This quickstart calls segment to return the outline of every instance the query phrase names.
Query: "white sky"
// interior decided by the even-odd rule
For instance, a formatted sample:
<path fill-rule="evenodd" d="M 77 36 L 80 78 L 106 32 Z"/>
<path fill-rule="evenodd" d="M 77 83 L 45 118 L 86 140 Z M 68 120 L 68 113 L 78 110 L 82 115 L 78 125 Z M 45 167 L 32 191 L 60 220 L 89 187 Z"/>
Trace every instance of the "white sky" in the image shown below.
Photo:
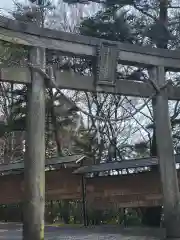
<path fill-rule="evenodd" d="M 0 8 L 11 9 L 13 5 L 13 0 L 0 0 Z"/>
<path fill-rule="evenodd" d="M 4 8 L 3 14 L 5 12 L 8 12 L 12 10 L 13 6 L 13 1 L 15 0 L 0 0 L 0 10 L 1 12 Z M 28 0 L 18 0 L 18 2 L 25 2 Z"/>
<path fill-rule="evenodd" d="M 0 13 L 7 14 L 7 12 L 11 12 L 11 11 L 13 7 L 13 0 L 0 0 Z"/>

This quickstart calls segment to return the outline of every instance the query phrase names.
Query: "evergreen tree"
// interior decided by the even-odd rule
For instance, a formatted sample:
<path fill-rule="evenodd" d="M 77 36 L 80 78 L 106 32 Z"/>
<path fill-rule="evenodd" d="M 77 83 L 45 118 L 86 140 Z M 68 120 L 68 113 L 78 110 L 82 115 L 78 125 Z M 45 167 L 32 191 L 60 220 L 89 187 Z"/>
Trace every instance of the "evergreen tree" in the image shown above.
<path fill-rule="evenodd" d="M 119 41 L 127 43 L 142 45 L 149 45 L 153 47 L 174 49 L 175 48 L 179 48 L 179 39 L 178 37 L 180 32 L 179 12 L 180 6 L 174 6 L 177 2 L 162 0 L 164 1 L 155 0 L 151 1 L 137 0 L 128 0 L 130 1 L 118 0 L 113 1 L 107 0 L 103 3 L 104 9 L 98 12 L 95 16 L 85 19 L 82 24 L 80 30 L 82 34 L 86 35 L 93 36 L 115 41 Z M 179 123 L 178 119 L 179 115 L 179 103 L 171 105 L 171 108 L 175 110 L 171 116 L 173 127 L 173 131 L 177 130 Z M 152 136 L 149 142 L 146 146 L 150 146 L 150 152 L 152 156 L 157 156 L 156 139 L 154 125 L 153 123 Z M 138 75 L 136 69 L 133 73 L 133 79 L 140 79 L 142 70 L 138 68 Z M 178 74 L 174 74 L 171 79 L 176 82 L 176 78 L 179 79 Z M 174 133 L 175 141 L 178 146 L 176 138 L 177 139 L 179 134 Z M 69 4 L 71 4 L 70 0 Z"/>
<path fill-rule="evenodd" d="M 179 49 L 180 21 L 179 22 L 180 11 L 179 13 L 180 6 L 176 5 L 177 1 L 159 0 L 106 0 L 102 4 L 103 6 L 103 10 L 99 11 L 96 15 L 86 19 L 83 21 L 80 30 L 81 34 L 91 36 L 98 37 L 114 41 L 119 41 L 127 43 L 142 45 L 166 49 Z M 179 147 L 179 115 L 180 114 L 179 107 L 179 102 L 171 104 L 171 110 L 170 108 L 171 116 L 171 121 L 174 140 Z M 143 149 L 149 147 L 151 155 L 157 156 L 157 150 L 154 124 L 151 121 L 151 136 L 150 141 L 146 140 L 145 144 L 139 144 Z M 145 222 L 153 223 L 155 220 L 151 213 L 153 209 L 146 209 L 144 214 Z M 140 80 L 140 76 L 145 72 L 141 69 L 135 69 L 132 74 L 136 73 L 135 78 L 132 79 Z M 169 73 L 172 80 L 177 85 L 177 78 L 179 81 L 179 77 L 178 73 L 173 75 Z M 154 215 L 158 216 L 159 220 L 155 223 L 159 225 L 161 208 L 157 208 Z M 70 4 L 75 4 L 75 2 L 84 2 L 80 0 L 65 0 Z M 121 71 L 120 75 L 127 78 Z M 151 106 L 148 106 L 151 112 Z M 85 1 L 86 4 L 89 1 Z M 147 128 L 148 132 L 150 128 Z M 179 148 L 176 149 L 177 152 Z M 138 71 L 139 77 L 137 74 Z"/>

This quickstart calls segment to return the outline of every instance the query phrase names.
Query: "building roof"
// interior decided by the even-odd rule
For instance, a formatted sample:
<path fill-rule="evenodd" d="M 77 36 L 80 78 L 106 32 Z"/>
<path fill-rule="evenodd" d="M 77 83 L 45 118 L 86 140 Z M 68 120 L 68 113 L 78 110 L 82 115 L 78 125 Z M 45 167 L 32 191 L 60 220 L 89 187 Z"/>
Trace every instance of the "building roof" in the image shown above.
<path fill-rule="evenodd" d="M 85 157 L 86 156 L 80 155 L 73 155 L 71 156 L 59 157 L 49 158 L 51 159 L 46 159 L 45 166 L 48 167 L 53 166 L 51 167 L 56 167 L 62 165 L 73 163 L 77 164 L 81 162 Z M 0 173 L 3 173 L 11 171 L 17 171 L 19 172 L 23 170 L 24 168 L 24 161 L 19 161 L 19 162 L 8 164 L 0 164 Z"/>
<path fill-rule="evenodd" d="M 84 166 L 79 168 L 74 171 L 75 174 L 81 174 L 97 172 L 101 172 L 113 170 L 130 169 L 142 167 L 147 167 L 154 166 L 158 165 L 158 159 L 155 157 L 146 157 L 148 158 L 132 159 L 128 160 L 116 161 L 107 163 L 97 164 L 99 165 Z M 180 154 L 176 155 L 175 154 L 175 159 L 176 163 L 180 163 Z"/>

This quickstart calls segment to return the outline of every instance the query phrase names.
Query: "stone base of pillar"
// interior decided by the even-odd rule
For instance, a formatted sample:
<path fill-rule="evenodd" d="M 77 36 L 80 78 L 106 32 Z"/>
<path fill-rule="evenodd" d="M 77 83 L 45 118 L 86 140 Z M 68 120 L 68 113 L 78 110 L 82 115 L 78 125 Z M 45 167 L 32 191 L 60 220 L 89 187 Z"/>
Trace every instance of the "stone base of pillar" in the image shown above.
<path fill-rule="evenodd" d="M 166 238 L 170 240 L 175 240 L 176 238 L 176 240 L 180 239 L 180 214 L 176 213 L 177 214 L 173 214 L 168 220 L 165 224 L 166 232 Z"/>

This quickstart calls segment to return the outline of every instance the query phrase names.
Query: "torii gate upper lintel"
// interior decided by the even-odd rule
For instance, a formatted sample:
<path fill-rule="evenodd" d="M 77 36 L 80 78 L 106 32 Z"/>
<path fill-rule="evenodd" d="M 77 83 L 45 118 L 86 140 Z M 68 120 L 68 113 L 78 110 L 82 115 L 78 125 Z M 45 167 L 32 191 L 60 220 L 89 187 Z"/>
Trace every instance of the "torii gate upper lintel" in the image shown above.
<path fill-rule="evenodd" d="M 154 49 L 147 47 L 142 47 L 99 39 L 40 28 L 33 24 L 28 24 L 8 19 L 4 17 L 0 17 L 0 40 L 32 47 L 30 54 L 30 59 L 32 66 L 38 66 L 40 70 L 26 68 L 15 70 L 24 73 L 22 82 L 30 84 L 29 98 L 28 102 L 29 108 L 27 148 L 27 159 L 25 162 L 26 204 L 26 211 L 24 229 L 26 239 L 42 240 L 44 228 L 43 218 L 44 210 L 44 146 L 45 98 L 45 86 L 44 81 L 46 69 L 45 49 L 52 49 L 73 55 L 80 56 L 95 57 L 97 63 L 94 76 L 93 78 L 73 75 L 60 74 L 59 72 L 55 73 L 56 81 L 54 87 L 91 91 L 96 91 L 133 96 L 146 97 L 153 101 L 154 116 L 156 131 L 158 153 L 159 157 L 164 200 L 165 220 L 167 233 L 167 237 L 175 238 L 180 237 L 180 225 L 179 191 L 173 151 L 173 147 L 168 107 L 168 99 L 180 100 L 180 88 L 172 85 L 165 81 L 165 70 L 179 71 L 180 67 L 180 56 L 179 51 L 173 51 L 158 49 Z M 149 72 L 150 80 L 146 83 L 133 81 L 121 80 L 116 80 L 116 69 L 117 61 L 123 64 L 139 66 L 145 66 Z M 1 69 L 1 79 L 5 81 L 20 82 L 13 73 L 10 74 L 10 69 Z"/>

